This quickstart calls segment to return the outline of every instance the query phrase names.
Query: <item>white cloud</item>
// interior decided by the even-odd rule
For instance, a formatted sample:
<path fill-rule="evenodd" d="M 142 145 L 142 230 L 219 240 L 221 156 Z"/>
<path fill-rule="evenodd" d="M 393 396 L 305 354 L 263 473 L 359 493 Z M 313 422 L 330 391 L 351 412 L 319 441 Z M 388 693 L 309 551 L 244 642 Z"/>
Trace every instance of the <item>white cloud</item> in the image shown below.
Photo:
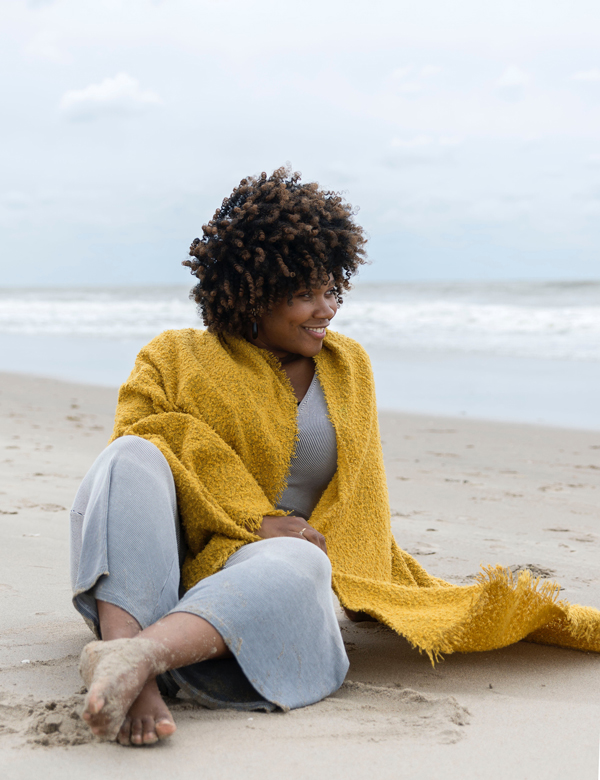
<path fill-rule="evenodd" d="M 156 93 L 150 90 L 142 90 L 138 80 L 123 72 L 112 78 L 107 78 L 97 84 L 92 84 L 81 90 L 71 90 L 66 92 L 61 99 L 59 106 L 60 111 L 69 118 L 75 120 L 88 120 L 108 115 L 117 115 L 121 116 L 135 114 L 145 109 L 161 105 L 162 101 Z"/>
<path fill-rule="evenodd" d="M 587 82 L 600 82 L 600 69 L 595 68 L 585 71 L 581 71 L 576 73 L 571 77 L 573 80 Z"/>
<path fill-rule="evenodd" d="M 518 100 L 522 97 L 524 88 L 530 80 L 528 75 L 514 64 L 507 67 L 495 83 L 496 92 L 502 98 L 510 101 L 514 101 Z"/>

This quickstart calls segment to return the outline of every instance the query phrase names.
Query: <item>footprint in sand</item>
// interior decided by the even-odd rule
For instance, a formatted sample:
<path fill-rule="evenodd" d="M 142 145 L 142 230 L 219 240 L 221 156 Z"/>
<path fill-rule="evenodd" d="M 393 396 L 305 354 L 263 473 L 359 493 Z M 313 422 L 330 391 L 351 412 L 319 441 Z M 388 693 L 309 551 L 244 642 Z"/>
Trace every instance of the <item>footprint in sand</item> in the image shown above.
<path fill-rule="evenodd" d="M 334 737 L 346 739 L 352 742 L 406 738 L 451 744 L 459 741 L 465 737 L 464 727 L 470 723 L 470 712 L 452 696 L 436 696 L 397 686 L 378 686 L 366 683 L 346 681 L 336 693 L 316 706 L 311 715 L 312 720 L 315 716 L 323 719 L 319 732 L 321 737 Z"/>
<path fill-rule="evenodd" d="M 424 542 L 422 542 L 415 545 L 408 545 L 407 551 L 410 555 L 415 556 L 424 556 L 437 554 L 439 548 Z"/>

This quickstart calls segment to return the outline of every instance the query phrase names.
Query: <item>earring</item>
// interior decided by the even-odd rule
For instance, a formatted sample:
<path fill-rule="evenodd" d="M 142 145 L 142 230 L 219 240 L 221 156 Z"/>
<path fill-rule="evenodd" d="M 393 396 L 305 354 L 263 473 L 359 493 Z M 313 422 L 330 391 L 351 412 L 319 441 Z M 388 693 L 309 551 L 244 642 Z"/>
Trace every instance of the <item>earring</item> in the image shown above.
<path fill-rule="evenodd" d="M 253 339 L 256 340 L 258 337 L 258 326 L 256 322 L 252 322 L 252 329 L 251 334 Z"/>

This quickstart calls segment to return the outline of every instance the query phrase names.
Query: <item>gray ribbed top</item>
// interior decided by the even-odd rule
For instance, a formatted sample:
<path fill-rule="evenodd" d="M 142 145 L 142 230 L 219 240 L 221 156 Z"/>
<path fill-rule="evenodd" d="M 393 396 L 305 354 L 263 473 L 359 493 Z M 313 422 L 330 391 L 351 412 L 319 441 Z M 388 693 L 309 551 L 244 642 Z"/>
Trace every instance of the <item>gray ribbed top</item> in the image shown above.
<path fill-rule="evenodd" d="M 277 509 L 291 510 L 294 514 L 309 519 L 323 492 L 334 475 L 337 467 L 337 444 L 335 430 L 328 416 L 328 409 L 321 385 L 315 373 L 309 389 L 298 407 L 298 415 L 297 419 L 299 439 L 296 446 L 295 457 L 292 457 L 291 466 L 288 482 Z"/>

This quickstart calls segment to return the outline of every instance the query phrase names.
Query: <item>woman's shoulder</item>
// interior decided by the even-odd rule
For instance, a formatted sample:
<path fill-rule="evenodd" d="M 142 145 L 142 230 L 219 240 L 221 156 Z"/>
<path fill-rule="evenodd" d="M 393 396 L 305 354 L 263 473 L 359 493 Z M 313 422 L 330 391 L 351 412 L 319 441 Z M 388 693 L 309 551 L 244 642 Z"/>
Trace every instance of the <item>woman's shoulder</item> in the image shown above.
<path fill-rule="evenodd" d="M 183 329 L 174 329 L 166 330 L 155 337 L 147 344 L 142 348 L 142 353 L 146 352 L 156 354 L 164 351 L 172 353 L 174 351 L 196 350 L 209 347 L 216 341 L 216 337 L 205 329 L 188 328 Z"/>
<path fill-rule="evenodd" d="M 161 374 L 174 370 L 178 372 L 210 362 L 214 359 L 215 348 L 219 349 L 218 338 L 204 330 L 192 328 L 185 329 L 173 329 L 164 331 L 155 337 L 139 351 L 136 360 L 136 367 L 150 366 Z"/>
<path fill-rule="evenodd" d="M 328 331 L 324 345 L 329 350 L 337 353 L 349 360 L 353 360 L 370 363 L 367 351 L 358 341 L 337 331 Z"/>
<path fill-rule="evenodd" d="M 163 331 L 152 339 L 147 346 L 154 345 L 159 345 L 167 343 L 172 344 L 200 343 L 207 340 L 214 339 L 213 335 L 209 334 L 207 330 L 195 328 L 185 328 L 181 329 L 171 329 Z"/>
<path fill-rule="evenodd" d="M 354 403 L 359 403 L 364 410 L 374 413 L 375 405 L 375 382 L 371 365 L 367 352 L 358 341 L 332 330 L 327 335 L 321 351 L 315 359 L 318 374 L 330 409 L 334 408 L 344 413 L 349 413 Z"/>
<path fill-rule="evenodd" d="M 344 384 L 348 389 L 353 388 L 352 392 L 369 392 L 374 385 L 373 371 L 369 357 L 363 346 L 355 340 L 338 332 L 332 331 L 327 334 L 321 353 L 316 358 L 319 374 L 326 382 Z"/>

